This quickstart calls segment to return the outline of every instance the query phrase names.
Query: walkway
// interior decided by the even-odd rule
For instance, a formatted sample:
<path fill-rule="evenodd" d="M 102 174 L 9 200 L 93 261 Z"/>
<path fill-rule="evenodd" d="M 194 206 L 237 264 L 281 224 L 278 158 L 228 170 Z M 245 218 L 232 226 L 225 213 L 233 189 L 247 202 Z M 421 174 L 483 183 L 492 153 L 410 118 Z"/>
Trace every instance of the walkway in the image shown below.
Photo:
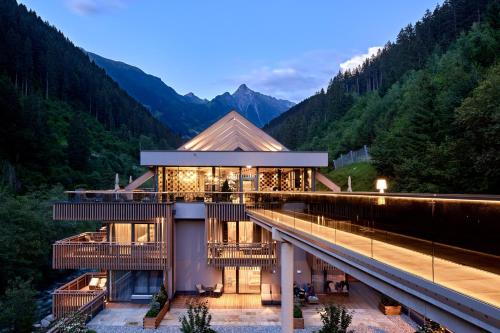
<path fill-rule="evenodd" d="M 484 271 L 450 261 L 435 257 L 377 240 L 372 239 L 344 231 L 314 223 L 280 212 L 263 209 L 250 209 L 250 215 L 260 216 L 271 220 L 278 225 L 297 230 L 364 255 L 394 267 L 431 281 L 453 290 L 497 307 L 500 307 L 500 275 Z"/>
<path fill-rule="evenodd" d="M 353 321 L 351 327 L 358 333 L 368 332 L 373 333 L 414 333 L 416 326 L 405 316 L 385 316 L 378 309 L 379 294 L 369 287 L 359 282 L 355 282 L 351 284 L 349 297 L 337 296 L 320 297 L 326 302 L 332 302 L 346 306 L 353 314 Z M 233 309 L 211 308 L 212 324 L 218 332 L 244 332 L 255 333 L 280 332 L 280 306 L 260 306 L 260 308 L 237 308 Z M 126 303 L 109 303 L 106 308 L 91 321 L 88 326 L 100 333 L 126 332 L 147 332 L 142 330 L 142 319 L 148 309 L 148 305 L 142 305 Z M 183 296 L 175 299 L 171 310 L 167 314 L 160 326 L 155 332 L 178 332 L 179 326 L 179 317 L 185 314 L 186 310 L 181 304 L 185 304 L 187 297 Z M 308 305 L 303 308 L 306 330 L 303 332 L 310 332 L 320 326 L 320 320 L 317 311 L 320 305 Z M 257 295 L 224 295 L 211 303 L 215 306 L 220 306 L 230 300 L 241 305 L 249 301 L 246 296 L 253 298 Z M 218 303 L 225 296 L 231 296 Z"/>

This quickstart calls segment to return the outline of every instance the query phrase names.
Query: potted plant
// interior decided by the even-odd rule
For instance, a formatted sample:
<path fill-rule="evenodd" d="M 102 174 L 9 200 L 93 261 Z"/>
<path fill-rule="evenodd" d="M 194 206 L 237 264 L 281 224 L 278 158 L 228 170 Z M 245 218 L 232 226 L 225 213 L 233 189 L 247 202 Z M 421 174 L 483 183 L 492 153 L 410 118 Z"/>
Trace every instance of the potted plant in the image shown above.
<path fill-rule="evenodd" d="M 303 314 L 301 309 L 298 305 L 294 305 L 293 314 L 293 328 L 296 329 L 304 329 L 304 321 Z"/>
<path fill-rule="evenodd" d="M 169 309 L 169 305 L 168 296 L 166 291 L 164 285 L 162 285 L 159 292 L 153 296 L 150 304 L 150 308 L 143 319 L 143 328 L 157 328 Z"/>
<path fill-rule="evenodd" d="M 386 315 L 400 315 L 401 313 L 401 305 L 396 301 L 388 296 L 382 295 L 381 300 L 379 304 L 379 309 Z"/>
<path fill-rule="evenodd" d="M 351 330 L 347 330 L 352 321 L 352 314 L 347 311 L 345 307 L 341 306 L 337 306 L 333 304 L 330 304 L 323 307 L 319 312 L 321 320 L 323 325 L 319 331 L 316 332 L 321 333 L 349 333 L 354 332 Z"/>

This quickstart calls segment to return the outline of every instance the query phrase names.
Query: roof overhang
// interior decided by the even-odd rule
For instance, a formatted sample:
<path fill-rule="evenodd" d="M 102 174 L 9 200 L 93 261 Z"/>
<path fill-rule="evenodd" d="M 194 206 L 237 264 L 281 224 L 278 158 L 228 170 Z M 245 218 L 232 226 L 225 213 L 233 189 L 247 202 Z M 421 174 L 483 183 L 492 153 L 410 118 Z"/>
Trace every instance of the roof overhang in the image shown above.
<path fill-rule="evenodd" d="M 171 151 L 141 151 L 140 156 L 141 165 L 146 166 L 185 166 L 202 167 L 213 166 L 242 167 L 250 165 L 254 167 L 324 167 L 328 166 L 328 152 L 309 152 L 283 151 L 279 152 L 269 151 Z"/>

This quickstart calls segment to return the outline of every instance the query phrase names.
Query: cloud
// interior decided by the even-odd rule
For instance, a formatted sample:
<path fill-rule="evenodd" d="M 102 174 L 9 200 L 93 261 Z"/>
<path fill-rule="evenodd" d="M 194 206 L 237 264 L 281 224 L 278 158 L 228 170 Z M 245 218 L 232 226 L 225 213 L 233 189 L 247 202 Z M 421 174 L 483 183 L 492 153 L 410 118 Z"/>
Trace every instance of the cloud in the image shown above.
<path fill-rule="evenodd" d="M 303 54 L 297 58 L 281 61 L 271 66 L 264 66 L 252 70 L 245 74 L 235 76 L 225 80 L 235 86 L 245 82 L 252 89 L 271 96 L 298 102 L 312 95 L 321 89 L 326 87 L 330 79 L 334 76 L 338 69 L 340 58 L 337 52 L 330 50 L 315 50 Z"/>
<path fill-rule="evenodd" d="M 126 8 L 128 0 L 66 0 L 66 5 L 69 9 L 75 13 L 83 16 L 94 15 L 109 12 L 116 10 Z"/>
<path fill-rule="evenodd" d="M 354 56 L 348 60 L 340 64 L 340 67 L 342 71 L 353 70 L 357 68 L 358 66 L 362 65 L 366 58 L 370 58 L 372 55 L 376 55 L 382 48 L 381 46 L 375 46 L 369 48 L 367 53 L 363 54 L 359 54 Z"/>

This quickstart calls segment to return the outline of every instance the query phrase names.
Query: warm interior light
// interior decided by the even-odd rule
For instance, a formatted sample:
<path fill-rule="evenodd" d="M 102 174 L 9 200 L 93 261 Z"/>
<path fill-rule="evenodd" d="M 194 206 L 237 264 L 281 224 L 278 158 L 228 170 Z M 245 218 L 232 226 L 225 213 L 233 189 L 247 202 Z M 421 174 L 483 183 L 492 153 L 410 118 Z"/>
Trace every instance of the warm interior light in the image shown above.
<path fill-rule="evenodd" d="M 384 189 L 385 191 L 387 188 L 387 181 L 384 179 L 377 179 L 376 185 L 376 189 L 380 191 L 380 193 L 384 193 Z"/>
<path fill-rule="evenodd" d="M 248 169 L 252 168 L 252 166 L 250 165 L 246 165 L 247 170 Z"/>

